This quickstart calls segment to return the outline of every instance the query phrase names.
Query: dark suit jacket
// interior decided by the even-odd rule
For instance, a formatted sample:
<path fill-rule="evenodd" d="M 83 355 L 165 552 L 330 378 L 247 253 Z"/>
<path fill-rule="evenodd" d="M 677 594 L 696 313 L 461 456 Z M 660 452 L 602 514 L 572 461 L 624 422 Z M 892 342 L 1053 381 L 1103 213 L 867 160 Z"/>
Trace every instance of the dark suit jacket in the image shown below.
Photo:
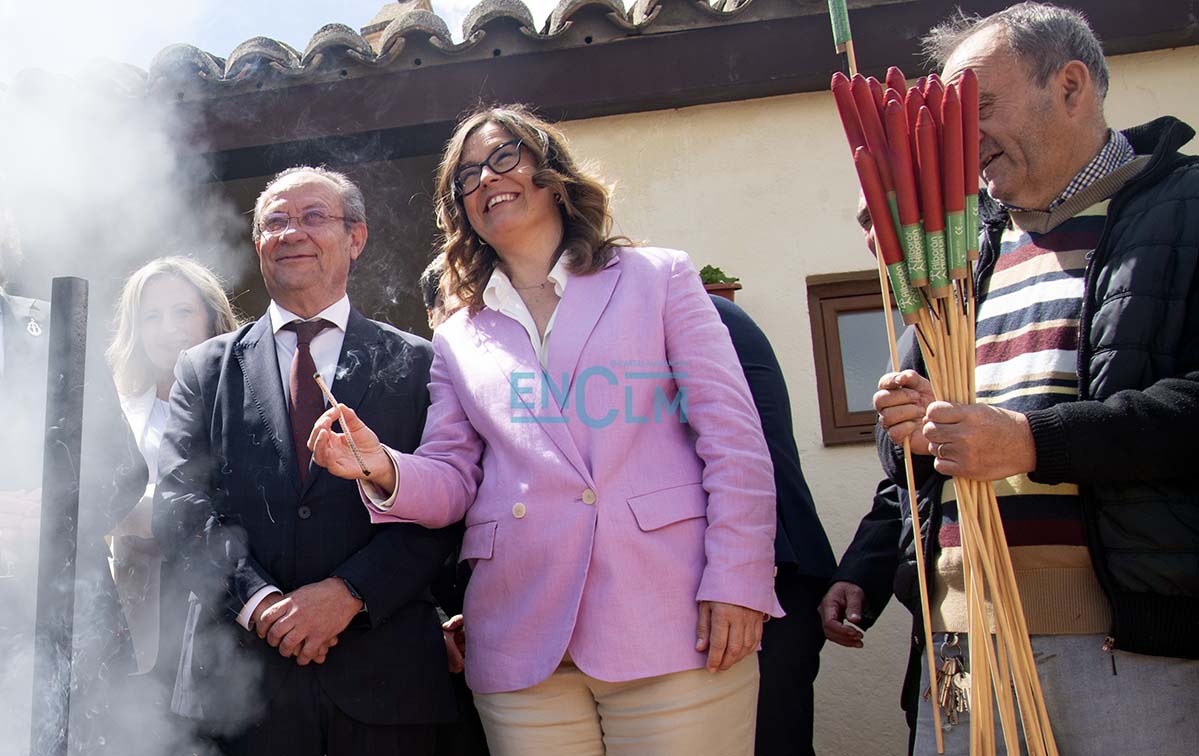
<path fill-rule="evenodd" d="M 319 682 L 331 699 L 352 718 L 371 724 L 412 724 L 454 720 L 455 710 L 438 620 L 428 587 L 455 542 L 456 531 L 429 531 L 416 525 L 371 525 L 355 484 L 314 465 L 301 488 L 269 317 L 184 352 L 177 365 L 169 418 L 159 456 L 160 476 L 154 507 L 154 531 L 168 558 L 175 560 L 186 584 L 209 609 L 190 647 L 190 670 L 206 718 L 233 727 L 252 707 L 274 696 L 296 663 L 234 623 L 236 614 L 255 592 L 270 583 L 287 592 L 332 576 L 346 577 L 361 594 L 369 611 L 354 618 L 317 672 Z M 430 343 L 351 311 L 333 393 L 394 448 L 413 451 L 421 436 L 428 403 L 427 383 L 432 351 Z"/>
<path fill-rule="evenodd" d="M 713 296 L 712 300 L 729 333 L 758 411 L 773 465 L 777 497 L 777 521 L 775 545 L 776 565 L 793 565 L 798 575 L 826 580 L 832 573 L 836 563 L 832 550 L 817 513 L 812 496 L 804 478 L 795 441 L 789 396 L 776 356 L 765 334 L 742 309 L 727 299 Z"/>
<path fill-rule="evenodd" d="M 112 741 L 111 733 L 105 733 L 111 686 L 133 670 L 132 648 L 108 565 L 108 549 L 103 536 L 130 511 L 146 490 L 146 466 L 121 411 L 112 376 L 97 356 L 103 353 L 101 346 L 90 344 L 85 386 L 76 569 L 71 740 L 73 752 L 96 752 L 101 738 Z M 0 382 L 0 490 L 33 490 L 43 485 L 42 463 L 46 423 L 47 365 L 50 334 L 49 303 L 13 296 L 0 292 L 5 372 Z M 35 606 L 37 563 L 32 557 L 36 544 L 15 566 L 16 580 L 0 582 L 0 656 L 10 660 L 18 649 L 9 644 L 28 642 Z M 31 691 L 0 691 L 6 699 L 12 694 L 27 701 Z"/>

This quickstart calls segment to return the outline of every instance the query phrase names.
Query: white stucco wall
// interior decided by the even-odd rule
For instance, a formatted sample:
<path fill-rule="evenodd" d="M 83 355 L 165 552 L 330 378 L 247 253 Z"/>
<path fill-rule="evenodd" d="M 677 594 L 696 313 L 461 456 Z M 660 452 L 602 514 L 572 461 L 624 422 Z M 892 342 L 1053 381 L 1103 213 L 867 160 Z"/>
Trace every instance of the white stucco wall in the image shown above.
<path fill-rule="evenodd" d="M 790 387 L 798 446 L 825 528 L 839 557 L 867 508 L 880 471 L 870 445 L 824 447 L 821 440 L 805 282 L 810 275 L 872 269 L 873 263 L 855 226 L 856 179 L 830 94 L 814 93 L 565 123 L 577 155 L 595 160 L 601 176 L 616 183 L 615 210 L 619 231 L 637 240 L 688 250 L 698 266 L 711 263 L 741 278 L 744 288 L 736 298 L 771 338 Z M 894 602 L 859 651 L 826 645 L 817 687 L 817 753 L 906 754 L 906 730 L 897 701 L 906 657 L 909 615 Z M 1199 66 L 1199 46 L 1110 59 L 1112 83 L 1107 110 L 1111 126 L 1123 128 L 1167 113 L 1199 125 L 1199 99 L 1194 96 Z"/>

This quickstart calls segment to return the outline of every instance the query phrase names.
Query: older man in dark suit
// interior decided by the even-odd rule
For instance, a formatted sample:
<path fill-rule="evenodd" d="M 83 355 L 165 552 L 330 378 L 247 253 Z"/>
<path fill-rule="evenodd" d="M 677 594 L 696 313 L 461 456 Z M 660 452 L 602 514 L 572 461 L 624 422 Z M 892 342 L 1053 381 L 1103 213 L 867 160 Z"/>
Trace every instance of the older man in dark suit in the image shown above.
<path fill-rule="evenodd" d="M 368 235 L 362 193 L 345 175 L 303 166 L 283 172 L 268 185 L 256 203 L 253 234 L 271 305 L 259 321 L 205 343 L 181 355 L 161 457 L 153 530 L 205 608 L 193 611 L 175 701 L 218 728 L 226 753 L 319 756 L 432 753 L 434 724 L 455 718 L 442 637 L 428 586 L 453 546 L 455 533 L 404 524 L 379 526 L 370 523 L 355 486 L 312 464 L 306 439 L 325 406 L 312 376 L 319 372 L 337 397 L 403 449 L 416 448 L 425 420 L 431 347 L 426 341 L 364 317 L 351 308 L 345 289 L 351 264 L 361 254 Z"/>

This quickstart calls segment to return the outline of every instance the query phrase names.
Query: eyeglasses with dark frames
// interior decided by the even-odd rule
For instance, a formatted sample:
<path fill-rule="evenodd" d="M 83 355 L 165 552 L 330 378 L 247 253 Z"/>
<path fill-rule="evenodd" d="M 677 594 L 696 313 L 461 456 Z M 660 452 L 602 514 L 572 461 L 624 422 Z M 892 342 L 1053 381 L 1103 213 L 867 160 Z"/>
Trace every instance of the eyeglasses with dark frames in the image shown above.
<path fill-rule="evenodd" d="M 455 173 L 454 183 L 460 199 L 471 194 L 481 186 L 482 172 L 485 166 L 491 169 L 495 174 L 500 175 L 511 171 L 519 164 L 522 154 L 522 140 L 514 139 L 501 144 L 491 151 L 482 163 L 462 165 Z"/>
<path fill-rule="evenodd" d="M 296 221 L 297 227 L 307 231 L 316 230 L 335 220 L 346 221 L 345 217 L 333 215 L 322 209 L 313 208 L 305 211 L 299 216 L 292 216 L 281 212 L 269 214 L 263 217 L 260 223 L 260 231 L 267 235 L 283 235 L 291 225 L 292 221 Z"/>

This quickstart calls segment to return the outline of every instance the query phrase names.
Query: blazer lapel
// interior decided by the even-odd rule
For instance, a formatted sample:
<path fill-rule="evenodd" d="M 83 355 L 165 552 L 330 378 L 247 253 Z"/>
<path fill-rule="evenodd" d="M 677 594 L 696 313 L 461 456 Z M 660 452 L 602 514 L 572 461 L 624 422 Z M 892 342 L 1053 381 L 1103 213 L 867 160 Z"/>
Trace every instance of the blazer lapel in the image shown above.
<path fill-rule="evenodd" d="M 339 402 L 357 411 L 364 399 L 376 368 L 376 352 L 379 334 L 373 324 L 356 310 L 351 309 L 347 323 L 346 332 L 330 391 Z M 306 493 L 318 479 L 328 474 L 327 470 L 313 462 L 310 467 L 302 490 Z"/>
<path fill-rule="evenodd" d="M 355 310 L 351 309 L 336 372 L 331 387 L 331 391 L 339 402 L 356 410 L 364 397 L 375 368 L 375 344 L 378 340 L 378 332 L 371 322 Z"/>
<path fill-rule="evenodd" d="M 269 315 L 264 315 L 246 334 L 236 346 L 234 351 L 244 374 L 248 393 L 252 397 L 270 437 L 286 465 L 292 485 L 299 491 L 299 476 L 296 456 L 291 441 L 289 414 L 284 399 L 277 354 L 271 328 Z"/>
<path fill-rule="evenodd" d="M 525 329 L 510 318 L 485 307 L 471 318 L 470 325 L 476 334 L 478 347 L 490 356 L 501 375 L 505 385 L 509 384 L 516 375 L 541 376 L 542 380 L 537 383 L 540 390 L 532 393 L 544 396 L 549 387 Z M 562 415 L 555 393 L 550 392 L 551 401 L 539 405 L 536 399 L 523 393 L 512 392 L 523 404 L 528 414 L 516 415 L 519 410 L 511 409 L 513 423 L 527 422 L 536 424 L 549 438 L 576 470 L 590 482 L 591 476 L 567 428 L 568 418 Z"/>
<path fill-rule="evenodd" d="M 584 347 L 594 331 L 603 312 L 610 300 L 620 276 L 619 258 L 613 257 L 604 268 L 595 273 L 570 277 L 562 300 L 559 305 L 550 339 L 547 373 L 556 381 L 569 375 L 569 385 L 553 397 L 558 403 L 559 409 L 563 408 L 573 388 L 579 361 Z"/>

